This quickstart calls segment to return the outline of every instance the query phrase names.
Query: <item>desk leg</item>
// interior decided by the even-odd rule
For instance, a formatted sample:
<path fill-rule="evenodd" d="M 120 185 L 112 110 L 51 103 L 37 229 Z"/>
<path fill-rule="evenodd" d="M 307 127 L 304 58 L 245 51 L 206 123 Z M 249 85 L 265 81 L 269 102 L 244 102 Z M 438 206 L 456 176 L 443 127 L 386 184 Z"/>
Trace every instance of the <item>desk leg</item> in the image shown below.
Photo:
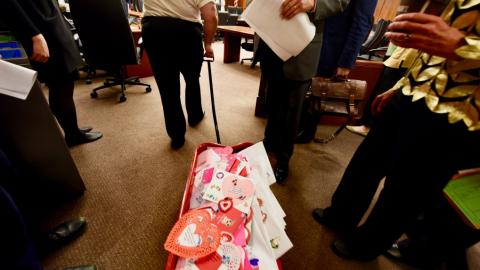
<path fill-rule="evenodd" d="M 241 37 L 235 36 L 225 31 L 224 36 L 224 63 L 227 63 L 238 62 L 240 58 L 240 47 Z"/>

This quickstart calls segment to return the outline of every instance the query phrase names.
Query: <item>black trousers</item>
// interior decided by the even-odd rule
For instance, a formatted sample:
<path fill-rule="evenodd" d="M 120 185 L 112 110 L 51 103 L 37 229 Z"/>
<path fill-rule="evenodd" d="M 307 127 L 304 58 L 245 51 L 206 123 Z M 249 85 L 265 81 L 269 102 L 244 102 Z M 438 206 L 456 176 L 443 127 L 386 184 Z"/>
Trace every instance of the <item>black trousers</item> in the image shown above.
<path fill-rule="evenodd" d="M 283 69 L 284 62 L 267 46 L 262 42 L 263 49 L 261 59 L 261 67 L 267 83 L 266 100 L 268 112 L 268 118 L 265 133 L 265 146 L 275 153 L 279 165 L 287 165 L 293 153 L 295 140 L 300 119 L 303 104 L 306 92 L 310 85 L 311 81 L 297 81 L 286 78 Z"/>
<path fill-rule="evenodd" d="M 167 133 L 173 139 L 183 138 L 186 131 L 186 122 L 181 103 L 180 78 L 180 72 L 183 76 L 186 84 L 185 95 L 185 104 L 189 120 L 194 121 L 202 117 L 203 113 L 199 80 L 203 59 L 202 30 L 202 26 L 198 23 L 173 18 L 161 17 L 145 17 L 142 21 L 142 35 L 145 49 L 148 55 L 151 65 L 161 96 Z"/>
<path fill-rule="evenodd" d="M 351 248 L 373 257 L 388 249 L 401 235 L 414 225 L 418 215 L 433 207 L 442 198 L 442 190 L 449 180 L 458 170 L 480 166 L 480 132 L 469 132 L 463 123 L 449 124 L 447 115 L 432 113 L 426 106 L 423 99 L 412 103 L 411 98 L 398 93 L 387 106 L 353 156 L 332 199 L 332 204 L 326 213 L 338 222 L 351 230 L 351 234 L 346 239 Z M 385 177 L 384 187 L 369 217 L 363 225 L 356 227 L 367 209 L 380 182 Z"/>
<path fill-rule="evenodd" d="M 80 131 L 78 126 L 76 108 L 73 97 L 74 93 L 74 82 L 79 72 L 75 71 L 69 74 L 64 72 L 64 74 L 59 76 L 54 76 L 50 75 L 45 77 L 44 80 L 49 89 L 49 104 L 52 111 L 65 133 L 65 137 L 72 137 L 79 136 Z"/>

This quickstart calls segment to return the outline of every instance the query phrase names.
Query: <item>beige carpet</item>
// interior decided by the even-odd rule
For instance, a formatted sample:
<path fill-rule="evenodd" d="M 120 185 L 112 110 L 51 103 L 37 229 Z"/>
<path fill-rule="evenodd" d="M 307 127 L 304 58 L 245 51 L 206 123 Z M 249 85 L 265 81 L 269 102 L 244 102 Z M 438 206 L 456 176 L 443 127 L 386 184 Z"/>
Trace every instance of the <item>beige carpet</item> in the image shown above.
<path fill-rule="evenodd" d="M 210 106 L 207 71 L 204 65 L 201 81 L 206 118 L 197 128 L 187 128 L 186 145 L 178 151 L 171 150 L 165 130 L 161 102 L 154 79 L 150 77 L 141 80 L 152 84 L 153 91 L 146 94 L 143 87 L 129 87 L 126 103 L 118 103 L 118 88 L 99 92 L 99 99 L 90 99 L 89 91 L 103 82 L 101 78 L 94 80 L 93 84 L 87 85 L 82 81 L 77 82 L 75 97 L 80 124 L 93 126 L 104 134 L 104 138 L 94 143 L 79 146 L 70 150 L 87 187 L 84 196 L 78 200 L 59 207 L 44 218 L 49 221 L 45 226 L 52 225 L 74 216 L 85 216 L 88 220 L 88 229 L 81 238 L 43 260 L 47 270 L 60 269 L 66 266 L 93 263 L 103 270 L 153 270 L 164 269 L 167 253 L 163 248 L 164 240 L 177 218 L 185 183 L 195 149 L 200 143 L 216 141 Z M 337 139 L 327 145 L 311 144 L 297 146 L 291 164 L 291 175 L 284 185 L 273 185 L 272 189 L 286 212 L 287 232 L 295 247 L 281 258 L 284 269 L 411 269 L 394 263 L 383 257 L 368 263 L 353 262 L 340 259 L 330 251 L 329 246 L 334 237 L 331 231 L 317 224 L 311 217 L 312 208 L 327 206 L 346 165 L 362 138 L 345 130 Z M 266 120 L 253 116 L 259 81 L 259 67 L 253 70 L 245 63 L 222 64 L 223 43 L 215 43 L 216 61 L 213 65 L 213 73 L 217 112 L 222 141 L 226 146 L 244 142 L 256 142 L 262 139 Z M 319 132 L 325 132 L 332 127 L 322 127 Z"/>

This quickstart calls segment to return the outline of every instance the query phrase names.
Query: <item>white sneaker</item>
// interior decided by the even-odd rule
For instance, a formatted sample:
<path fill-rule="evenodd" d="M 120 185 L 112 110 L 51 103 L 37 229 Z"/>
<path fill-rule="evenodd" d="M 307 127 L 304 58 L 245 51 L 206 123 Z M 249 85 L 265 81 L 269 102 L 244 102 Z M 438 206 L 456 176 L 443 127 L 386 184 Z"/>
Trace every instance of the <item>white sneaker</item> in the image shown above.
<path fill-rule="evenodd" d="M 351 126 L 347 125 L 346 128 L 348 130 L 351 132 L 365 137 L 368 133 L 370 129 L 369 127 L 363 125 L 361 126 Z"/>

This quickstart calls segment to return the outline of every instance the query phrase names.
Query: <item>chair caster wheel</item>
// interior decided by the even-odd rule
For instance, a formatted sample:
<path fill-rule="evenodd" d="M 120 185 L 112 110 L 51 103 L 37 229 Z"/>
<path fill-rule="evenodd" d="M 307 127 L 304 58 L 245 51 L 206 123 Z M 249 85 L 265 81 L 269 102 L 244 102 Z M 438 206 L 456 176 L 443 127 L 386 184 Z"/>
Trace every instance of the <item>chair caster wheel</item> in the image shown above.
<path fill-rule="evenodd" d="M 128 99 L 124 96 L 121 96 L 119 100 L 120 103 L 122 103 L 126 101 Z"/>
<path fill-rule="evenodd" d="M 93 82 L 89 79 L 87 79 L 86 82 L 87 85 L 91 84 Z"/>
<path fill-rule="evenodd" d="M 147 87 L 146 90 L 147 94 L 148 93 L 152 91 L 151 87 Z"/>
<path fill-rule="evenodd" d="M 242 60 L 241 59 L 240 64 L 242 64 L 243 66 L 244 61 Z"/>
<path fill-rule="evenodd" d="M 138 78 L 134 80 L 134 82 L 139 83 L 140 81 L 140 79 Z"/>
<path fill-rule="evenodd" d="M 90 94 L 91 98 L 97 98 L 98 96 L 99 95 L 95 92 L 91 92 Z"/>

